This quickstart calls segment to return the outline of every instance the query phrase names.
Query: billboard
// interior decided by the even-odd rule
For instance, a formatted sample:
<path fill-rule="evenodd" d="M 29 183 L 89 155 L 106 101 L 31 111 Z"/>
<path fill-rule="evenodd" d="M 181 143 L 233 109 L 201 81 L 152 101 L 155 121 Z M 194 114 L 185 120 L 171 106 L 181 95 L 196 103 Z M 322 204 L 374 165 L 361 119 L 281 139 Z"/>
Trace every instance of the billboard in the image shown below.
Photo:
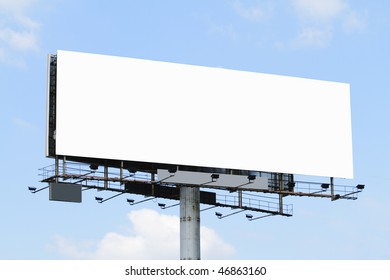
<path fill-rule="evenodd" d="M 55 117 L 55 130 L 46 137 L 55 140 L 55 154 L 63 156 L 205 167 L 236 169 L 345 178 L 353 178 L 352 139 L 349 84 L 283 76 L 130 58 L 65 51 L 57 51 Z"/>

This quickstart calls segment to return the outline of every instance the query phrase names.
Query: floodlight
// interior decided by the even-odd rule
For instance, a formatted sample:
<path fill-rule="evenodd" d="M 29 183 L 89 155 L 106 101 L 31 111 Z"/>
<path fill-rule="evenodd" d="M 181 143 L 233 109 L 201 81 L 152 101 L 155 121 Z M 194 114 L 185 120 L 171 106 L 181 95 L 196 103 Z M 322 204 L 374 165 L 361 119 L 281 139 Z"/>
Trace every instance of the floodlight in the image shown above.
<path fill-rule="evenodd" d="M 30 192 L 35 194 L 36 193 L 46 189 L 50 187 L 48 186 L 38 189 L 35 187 L 29 186 L 28 189 Z"/>
<path fill-rule="evenodd" d="M 89 166 L 92 171 L 96 171 L 97 170 L 99 166 L 96 164 L 92 164 Z"/>
<path fill-rule="evenodd" d="M 321 188 L 324 189 L 328 189 L 330 185 L 331 184 L 324 183 L 322 185 L 321 183 Z"/>
<path fill-rule="evenodd" d="M 250 182 L 255 180 L 256 179 L 256 175 L 248 175 L 248 179 Z"/>
<path fill-rule="evenodd" d="M 149 198 L 135 202 L 133 199 L 127 199 L 127 201 L 130 205 L 134 205 L 142 203 L 148 201 L 155 199 L 155 197 L 149 197 Z"/>
<path fill-rule="evenodd" d="M 161 209 L 165 209 L 173 207 L 180 205 L 180 203 L 175 204 L 167 206 L 165 205 L 167 204 L 162 203 L 158 203 L 158 205 Z"/>
<path fill-rule="evenodd" d="M 134 204 L 134 199 L 127 199 L 127 201 L 130 205 Z"/>
<path fill-rule="evenodd" d="M 216 212 L 215 211 L 215 215 L 220 219 L 226 218 L 230 216 L 235 215 L 244 211 L 246 211 L 246 209 L 241 209 L 235 212 L 224 215 L 220 214 L 222 213 Z"/>
<path fill-rule="evenodd" d="M 365 187 L 365 185 L 361 184 L 359 184 L 355 187 L 359 190 L 363 190 Z"/>
<path fill-rule="evenodd" d="M 289 181 L 287 184 L 288 190 L 292 192 L 293 191 L 295 186 L 295 182 Z"/>
<path fill-rule="evenodd" d="M 247 214 L 246 217 L 249 221 L 252 221 L 260 219 L 271 216 L 276 215 L 275 213 L 270 213 L 272 214 L 262 215 L 264 216 L 259 216 L 254 218 L 252 214 Z"/>
<path fill-rule="evenodd" d="M 177 167 L 169 167 L 168 170 L 169 173 L 176 173 L 177 169 Z"/>
<path fill-rule="evenodd" d="M 102 203 L 103 199 L 102 197 L 95 197 L 95 199 L 98 203 Z"/>
<path fill-rule="evenodd" d="M 219 174 L 212 174 L 211 176 L 212 182 L 217 182 L 215 181 L 219 178 Z"/>

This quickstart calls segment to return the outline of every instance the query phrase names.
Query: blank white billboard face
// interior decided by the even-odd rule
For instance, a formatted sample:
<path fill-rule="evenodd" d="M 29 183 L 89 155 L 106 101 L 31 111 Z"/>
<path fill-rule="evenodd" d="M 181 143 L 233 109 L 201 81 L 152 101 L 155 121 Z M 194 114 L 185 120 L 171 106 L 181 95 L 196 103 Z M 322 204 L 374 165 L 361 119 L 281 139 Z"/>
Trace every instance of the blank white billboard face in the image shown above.
<path fill-rule="evenodd" d="M 61 155 L 135 161 L 274 172 L 347 178 L 353 178 L 352 141 L 349 84 L 256 73 L 109 56 L 62 51 L 57 52 L 57 111 L 56 154 Z"/>

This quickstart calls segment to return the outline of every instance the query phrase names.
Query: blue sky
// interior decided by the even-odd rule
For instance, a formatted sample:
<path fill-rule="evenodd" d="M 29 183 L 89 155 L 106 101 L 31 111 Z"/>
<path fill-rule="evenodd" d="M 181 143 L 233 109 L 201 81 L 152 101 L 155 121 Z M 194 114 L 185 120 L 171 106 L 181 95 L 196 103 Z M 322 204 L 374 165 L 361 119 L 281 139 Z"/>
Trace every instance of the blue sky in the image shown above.
<path fill-rule="evenodd" d="M 335 0 L 321 1 L 300 0 L 252 1 L 85 1 L 0 0 L 0 34 L 1 154 L 0 169 L 2 175 L 0 213 L 1 220 L 0 243 L 0 259 L 155 259 L 178 258 L 178 207 L 160 211 L 155 200 L 132 207 L 119 198 L 100 205 L 94 201 L 95 193 L 84 193 L 82 204 L 71 204 L 49 201 L 47 191 L 32 195 L 27 190 L 27 185 L 38 185 L 38 168 L 52 164 L 52 159 L 45 159 L 46 57 L 59 49 L 148 59 L 351 83 L 352 113 L 355 179 L 336 182 L 354 185 L 361 182 L 367 186 L 357 201 L 334 201 L 299 197 L 286 199 L 286 203 L 294 203 L 294 216 L 290 218 L 274 217 L 248 222 L 242 214 L 221 220 L 216 219 L 212 211 L 202 212 L 202 258 L 210 259 L 390 259 L 390 253 L 390 187 L 390 168 L 389 93 L 390 5 L 388 1 Z"/>

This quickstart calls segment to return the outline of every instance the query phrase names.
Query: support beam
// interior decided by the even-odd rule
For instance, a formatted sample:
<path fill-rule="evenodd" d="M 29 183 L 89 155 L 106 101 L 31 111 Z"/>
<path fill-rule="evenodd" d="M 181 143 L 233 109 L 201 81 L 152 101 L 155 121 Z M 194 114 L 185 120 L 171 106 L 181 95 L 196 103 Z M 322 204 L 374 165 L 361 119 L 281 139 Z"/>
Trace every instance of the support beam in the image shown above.
<path fill-rule="evenodd" d="M 55 182 L 58 183 L 59 173 L 59 160 L 57 155 L 55 158 Z"/>
<path fill-rule="evenodd" d="M 282 192 L 284 191 L 284 184 L 283 177 L 283 173 L 280 173 L 279 176 L 279 192 L 280 190 L 279 199 L 279 213 L 282 214 L 283 214 L 283 196 Z"/>
<path fill-rule="evenodd" d="M 108 188 L 108 167 L 106 164 L 104 167 L 104 189 L 107 190 Z"/>
<path fill-rule="evenodd" d="M 333 198 L 335 198 L 334 189 L 334 178 L 332 177 L 330 177 L 330 181 L 331 193 L 331 199 L 332 201 L 336 199 Z"/>
<path fill-rule="evenodd" d="M 180 260 L 200 260 L 200 191 L 198 187 L 186 187 L 182 186 L 180 189 Z"/>

